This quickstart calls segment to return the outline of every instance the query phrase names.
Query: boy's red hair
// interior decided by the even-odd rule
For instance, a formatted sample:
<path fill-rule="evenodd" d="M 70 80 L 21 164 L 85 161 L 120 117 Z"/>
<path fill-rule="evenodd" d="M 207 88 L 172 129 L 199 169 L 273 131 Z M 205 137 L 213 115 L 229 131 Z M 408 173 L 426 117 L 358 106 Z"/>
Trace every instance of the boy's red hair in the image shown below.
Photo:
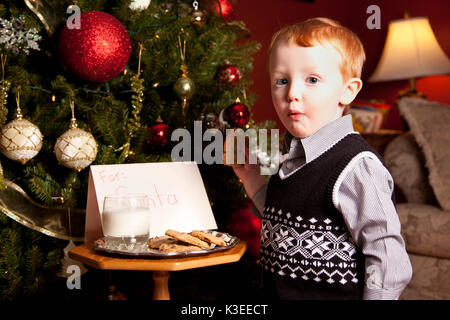
<path fill-rule="evenodd" d="M 364 62 L 366 58 L 364 48 L 358 36 L 349 29 L 343 26 L 338 22 L 328 18 L 319 17 L 306 20 L 302 22 L 293 25 L 287 26 L 275 33 L 270 44 L 268 54 L 269 58 L 275 44 L 280 41 L 285 41 L 296 44 L 303 47 L 310 47 L 318 44 L 325 45 L 329 44 L 338 51 L 341 57 L 340 71 L 344 82 L 354 77 L 360 78 Z M 344 113 L 348 112 L 348 105 Z"/>

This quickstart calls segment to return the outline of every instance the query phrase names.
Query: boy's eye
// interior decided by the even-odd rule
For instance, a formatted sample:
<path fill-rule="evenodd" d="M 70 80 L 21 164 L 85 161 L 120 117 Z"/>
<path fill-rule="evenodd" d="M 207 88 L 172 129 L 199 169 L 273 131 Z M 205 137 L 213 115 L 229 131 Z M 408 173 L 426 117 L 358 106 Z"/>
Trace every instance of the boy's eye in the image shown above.
<path fill-rule="evenodd" d="M 315 84 L 318 83 L 319 79 L 318 81 L 318 78 L 314 77 L 308 77 L 307 80 L 307 82 L 311 84 Z"/>
<path fill-rule="evenodd" d="M 276 82 L 277 85 L 284 85 L 288 83 L 287 79 L 278 79 Z"/>

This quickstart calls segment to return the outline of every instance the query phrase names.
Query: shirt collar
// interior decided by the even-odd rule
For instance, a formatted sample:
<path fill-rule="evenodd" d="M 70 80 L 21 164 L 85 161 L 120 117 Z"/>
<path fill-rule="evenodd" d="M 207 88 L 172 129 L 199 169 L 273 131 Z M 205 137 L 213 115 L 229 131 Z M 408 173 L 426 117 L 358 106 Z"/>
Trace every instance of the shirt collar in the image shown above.
<path fill-rule="evenodd" d="M 326 125 L 310 136 L 303 138 L 299 138 L 293 137 L 290 142 L 289 154 L 286 160 L 290 160 L 305 157 L 305 163 L 311 162 L 343 138 L 350 133 L 355 133 L 352 120 L 352 116 L 348 114 Z"/>

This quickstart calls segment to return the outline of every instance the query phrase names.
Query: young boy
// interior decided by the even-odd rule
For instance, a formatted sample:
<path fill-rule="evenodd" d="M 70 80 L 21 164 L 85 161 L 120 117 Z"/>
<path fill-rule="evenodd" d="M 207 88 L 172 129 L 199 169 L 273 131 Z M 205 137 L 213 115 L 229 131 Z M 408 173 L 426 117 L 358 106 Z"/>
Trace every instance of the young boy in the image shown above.
<path fill-rule="evenodd" d="M 282 152 L 285 158 L 277 174 L 273 175 L 269 182 L 260 174 L 258 164 L 234 168 L 236 174 L 243 182 L 247 193 L 258 210 L 262 219 L 260 250 L 260 261 L 264 269 L 265 289 L 279 299 L 397 299 L 411 279 L 412 269 L 400 231 L 401 227 L 396 211 L 393 190 L 393 180 L 382 159 L 353 128 L 351 115 L 345 115 L 348 107 L 362 87 L 361 72 L 365 56 L 363 46 L 355 34 L 335 21 L 324 18 L 314 18 L 282 29 L 274 35 L 269 51 L 269 66 L 272 98 L 275 109 L 287 132 L 284 138 Z"/>

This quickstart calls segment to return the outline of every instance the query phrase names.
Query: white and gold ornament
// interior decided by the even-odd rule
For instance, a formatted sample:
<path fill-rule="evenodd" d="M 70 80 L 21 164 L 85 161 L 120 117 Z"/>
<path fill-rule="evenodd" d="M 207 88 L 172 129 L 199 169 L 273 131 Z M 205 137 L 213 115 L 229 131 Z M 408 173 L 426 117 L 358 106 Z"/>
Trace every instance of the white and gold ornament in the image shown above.
<path fill-rule="evenodd" d="M 147 9 L 151 2 L 151 0 L 132 0 L 129 6 L 130 9 L 134 10 L 138 10 L 138 11 Z"/>
<path fill-rule="evenodd" d="M 43 136 L 38 127 L 29 121 L 24 119 L 23 118 L 20 107 L 20 92 L 18 92 L 16 97 L 17 107 L 16 119 L 6 124 L 2 129 L 0 139 L 0 150 L 4 155 L 10 159 L 24 164 L 38 154 L 42 147 Z"/>
<path fill-rule="evenodd" d="M 97 153 L 97 144 L 92 134 L 77 127 L 78 126 L 74 115 L 74 105 L 71 101 L 72 117 L 70 127 L 71 128 L 61 135 L 57 140 L 54 147 L 54 152 L 59 163 L 68 168 L 73 169 L 79 172 L 91 164 L 96 159 Z"/>

